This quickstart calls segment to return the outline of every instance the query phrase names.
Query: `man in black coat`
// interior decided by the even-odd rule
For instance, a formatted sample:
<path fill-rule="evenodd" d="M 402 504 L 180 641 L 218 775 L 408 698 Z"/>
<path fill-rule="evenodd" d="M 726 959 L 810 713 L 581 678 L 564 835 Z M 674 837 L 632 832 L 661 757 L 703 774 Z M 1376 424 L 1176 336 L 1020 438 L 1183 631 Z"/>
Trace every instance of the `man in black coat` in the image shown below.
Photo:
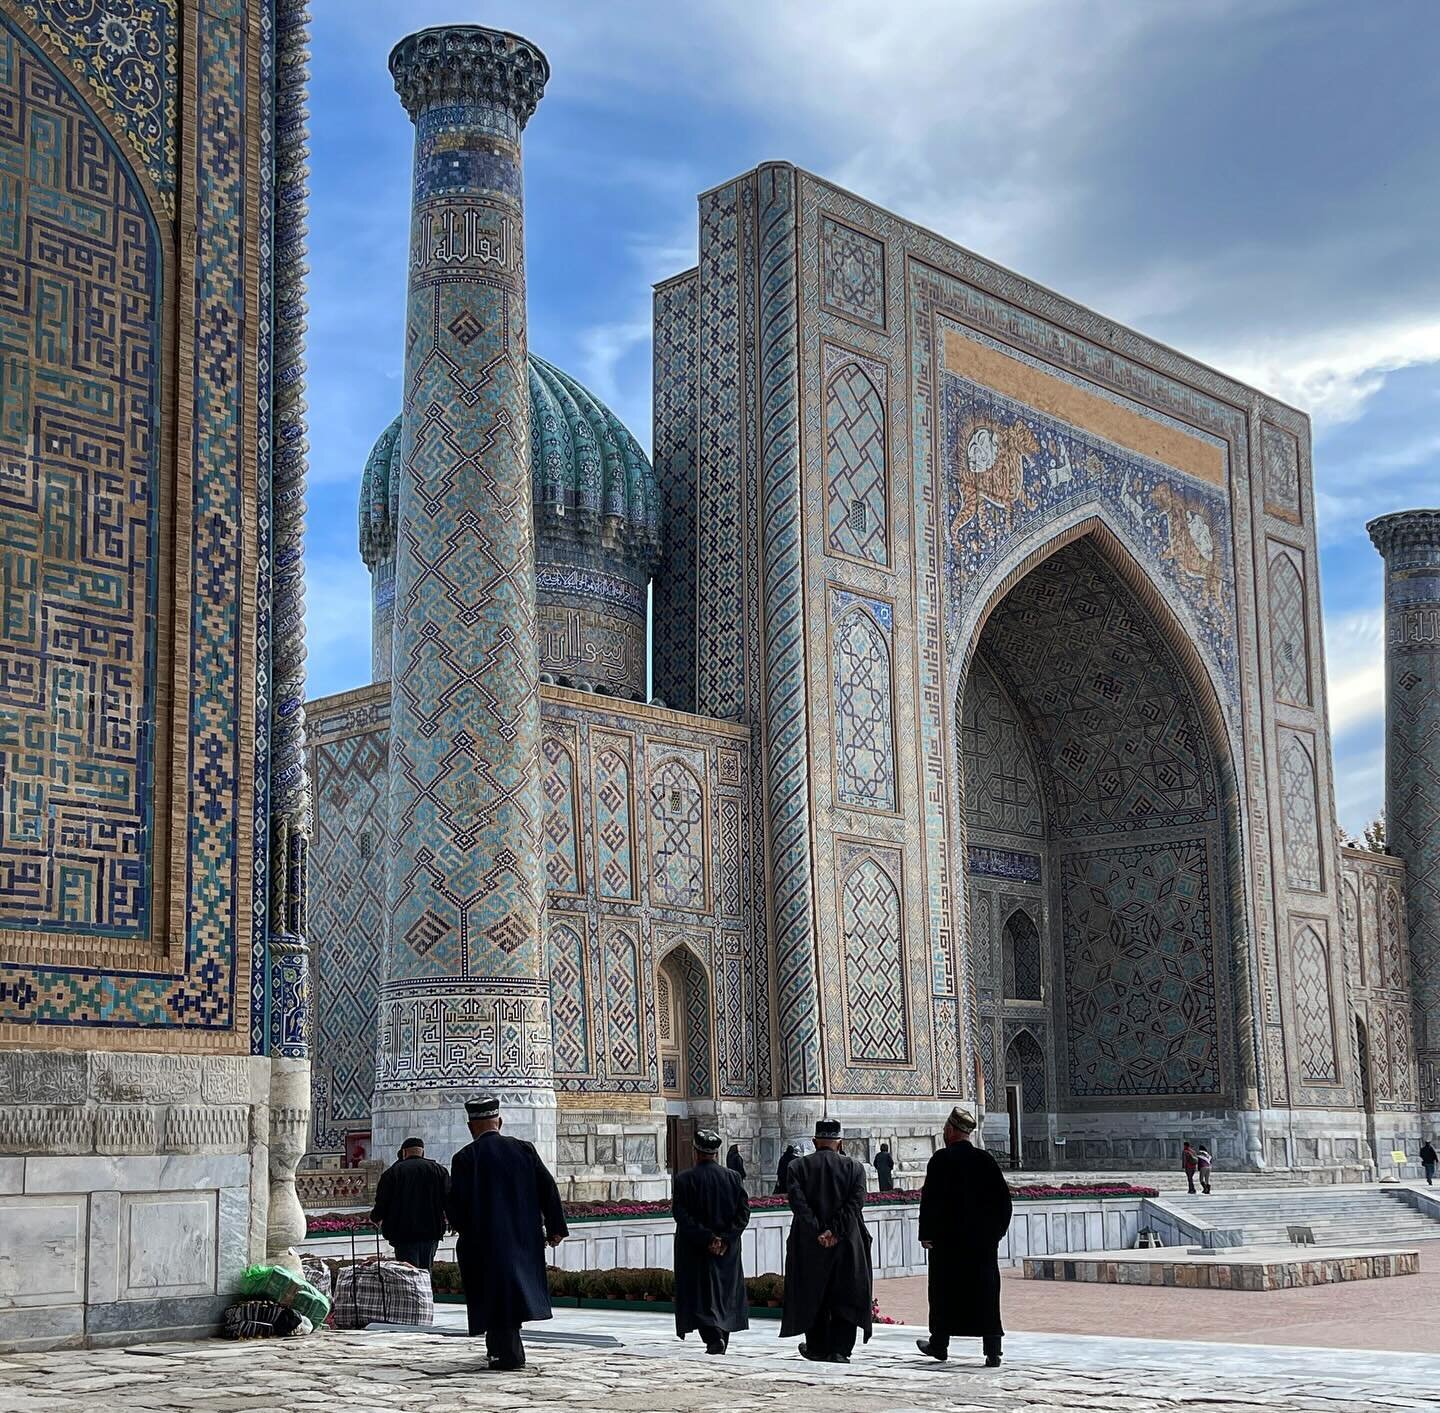
<path fill-rule="evenodd" d="M 930 1252 L 928 1280 L 930 1338 L 916 1341 L 921 1352 L 941 1361 L 947 1359 L 950 1336 L 980 1336 L 987 1368 L 1000 1366 L 1003 1334 L 1000 1311 L 1001 1281 L 996 1250 L 1011 1221 L 1012 1201 L 1009 1187 L 995 1159 L 970 1141 L 977 1122 L 971 1115 L 955 1107 L 944 1125 L 945 1147 L 931 1156 L 922 1189 L 919 1223 L 919 1241 Z"/>
<path fill-rule="evenodd" d="M 784 1195 L 788 1189 L 788 1171 L 791 1164 L 798 1156 L 795 1144 L 788 1144 L 778 1162 L 775 1194 Z"/>
<path fill-rule="evenodd" d="M 849 1362 L 858 1327 L 870 1339 L 872 1319 L 872 1271 L 869 1235 L 863 1216 L 866 1181 L 863 1165 L 841 1153 L 839 1121 L 821 1119 L 815 1127 L 815 1152 L 789 1164 L 787 1190 L 793 1218 L 787 1242 L 781 1338 L 804 1334 L 799 1353 L 814 1361 Z"/>
<path fill-rule="evenodd" d="M 407 1138 L 401 1146 L 397 1161 L 385 1170 L 379 1181 L 370 1218 L 393 1248 L 396 1258 L 428 1272 L 447 1224 L 446 1209 L 449 1175 L 443 1166 L 425 1157 L 423 1139 Z"/>
<path fill-rule="evenodd" d="M 696 1166 L 676 1175 L 673 1184 L 672 1210 L 676 1223 L 674 1250 L 675 1278 L 674 1304 L 677 1334 L 683 1339 L 690 1330 L 699 1330 L 709 1355 L 725 1354 L 730 1332 L 748 1328 L 748 1307 L 741 1257 L 741 1233 L 749 1221 L 749 1203 L 741 1178 L 716 1161 L 722 1139 L 713 1130 L 699 1130 L 694 1139 Z"/>
<path fill-rule="evenodd" d="M 876 1171 L 879 1190 L 883 1192 L 896 1190 L 893 1178 L 894 1161 L 887 1144 L 882 1143 L 874 1160 L 874 1166 Z"/>
<path fill-rule="evenodd" d="M 488 1095 L 465 1104 L 473 1141 L 454 1155 L 448 1208 L 450 1221 L 459 1234 L 456 1251 L 466 1298 L 470 1335 L 484 1333 L 491 1369 L 523 1368 L 526 1358 L 520 1331 L 523 1322 L 551 1318 L 544 1245 L 558 1246 L 568 1232 L 556 1183 L 531 1143 L 502 1136 L 498 1098 Z"/>
<path fill-rule="evenodd" d="M 743 1181 L 746 1175 L 745 1165 L 738 1144 L 732 1144 L 727 1153 L 725 1166 L 729 1171 L 733 1172 Z"/>

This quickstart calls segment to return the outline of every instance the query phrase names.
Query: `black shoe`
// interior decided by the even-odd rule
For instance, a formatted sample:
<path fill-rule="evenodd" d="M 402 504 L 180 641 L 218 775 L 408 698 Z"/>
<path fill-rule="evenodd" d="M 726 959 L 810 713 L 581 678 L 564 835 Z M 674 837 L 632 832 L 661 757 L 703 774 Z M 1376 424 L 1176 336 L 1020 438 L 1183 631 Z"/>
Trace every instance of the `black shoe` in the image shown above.
<path fill-rule="evenodd" d="M 1001 1356 L 993 1354 L 985 1356 L 985 1367 L 990 1368 L 997 1368 L 1001 1366 Z"/>
<path fill-rule="evenodd" d="M 802 1342 L 797 1349 L 802 1358 L 816 1362 L 829 1362 L 829 1356 L 811 1353 L 806 1343 Z"/>
<path fill-rule="evenodd" d="M 504 1361 L 492 1358 L 488 1362 L 489 1370 L 493 1372 L 506 1372 L 519 1370 L 525 1368 L 525 1361 Z"/>
<path fill-rule="evenodd" d="M 944 1363 L 948 1358 L 948 1349 L 934 1346 L 931 1340 L 918 1338 L 915 1342 L 917 1348 L 921 1353 Z"/>
<path fill-rule="evenodd" d="M 851 1356 L 847 1354 L 841 1354 L 837 1353 L 829 1356 L 829 1362 L 834 1362 L 848 1364 L 851 1360 Z"/>
<path fill-rule="evenodd" d="M 705 1352 L 709 1355 L 722 1355 L 726 1353 L 726 1345 L 722 1343 L 707 1343 Z"/>

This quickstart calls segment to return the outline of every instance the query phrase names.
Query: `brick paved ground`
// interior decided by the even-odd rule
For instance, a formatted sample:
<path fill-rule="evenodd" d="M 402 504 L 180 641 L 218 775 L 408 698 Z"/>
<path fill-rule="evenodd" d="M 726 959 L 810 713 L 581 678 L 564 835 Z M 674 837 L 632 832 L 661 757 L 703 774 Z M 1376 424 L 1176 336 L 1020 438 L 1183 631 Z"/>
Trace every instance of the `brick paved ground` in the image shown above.
<path fill-rule="evenodd" d="M 1070 1413 L 1077 1409 L 1138 1413 L 1241 1413 L 1359 1413 L 1366 1409 L 1440 1409 L 1440 1357 L 1353 1354 L 1172 1342 L 1107 1340 L 1030 1335 L 1008 1341 L 1006 1368 L 986 1372 L 973 1357 L 938 1366 L 915 1355 L 912 1330 L 883 1329 L 850 1367 L 804 1364 L 770 1327 L 736 1336 L 729 1359 L 708 1359 L 691 1340 L 681 1346 L 664 1316 L 567 1313 L 542 1330 L 562 1338 L 619 1336 L 622 1347 L 562 1347 L 531 1337 L 529 1368 L 517 1374 L 488 1374 L 475 1342 L 436 1334 L 319 1334 L 293 1340 L 153 1346 L 137 1351 L 74 1351 L 0 1357 L 0 1413 L 330 1413 L 387 1413 L 400 1409 L 447 1413 L 500 1409 L 545 1413 L 574 1409 L 626 1413 L 759 1413 L 778 1408 L 847 1413 L 911 1413 L 943 1409 L 958 1413 Z"/>
<path fill-rule="evenodd" d="M 1420 1275 L 1273 1292 L 1232 1292 L 1027 1281 L 1016 1271 L 1005 1271 L 1002 1309 L 1006 1330 L 1092 1335 L 1122 1335 L 1155 1339 L 1224 1341 L 1346 1349 L 1440 1352 L 1440 1241 L 1416 1243 L 1421 1253 Z M 877 1282 L 877 1295 L 886 1314 L 924 1328 L 927 1316 L 925 1276 Z"/>

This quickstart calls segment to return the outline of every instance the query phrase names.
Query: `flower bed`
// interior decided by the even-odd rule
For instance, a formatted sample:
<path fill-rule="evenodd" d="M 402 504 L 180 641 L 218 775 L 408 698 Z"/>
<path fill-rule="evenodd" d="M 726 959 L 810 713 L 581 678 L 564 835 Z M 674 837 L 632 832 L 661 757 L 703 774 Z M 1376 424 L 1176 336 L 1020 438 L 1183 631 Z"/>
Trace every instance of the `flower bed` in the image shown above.
<path fill-rule="evenodd" d="M 658 1312 L 672 1310 L 675 1284 L 673 1271 L 661 1268 L 622 1268 L 587 1271 L 566 1271 L 551 1267 L 546 1271 L 551 1300 L 593 1308 L 597 1306 L 652 1309 Z M 771 1273 L 745 1278 L 748 1306 L 757 1316 L 778 1318 L 784 1295 L 784 1277 Z M 437 1301 L 448 1304 L 464 1298 L 458 1265 L 452 1262 L 436 1262 L 432 1269 L 432 1290 Z M 871 1301 L 874 1323 L 893 1324 L 900 1323 L 880 1312 L 878 1301 Z M 331 1264 L 337 1267 L 349 1262 L 338 1261 Z"/>
<path fill-rule="evenodd" d="M 1018 1202 L 1141 1198 L 1158 1196 L 1158 1189 L 1129 1183 L 1100 1183 L 1032 1184 L 1012 1187 L 1012 1198 Z M 667 1201 L 612 1201 L 608 1202 L 572 1202 L 564 1204 L 566 1216 L 571 1221 L 607 1221 L 670 1216 L 671 1204 Z M 325 1213 L 307 1218 L 307 1237 L 356 1234 L 366 1236 L 375 1231 L 366 1214 Z M 918 1190 L 867 1193 L 866 1206 L 905 1206 L 917 1204 L 921 1198 Z M 785 1196 L 773 1194 L 750 1198 L 751 1211 L 784 1209 L 788 1204 Z"/>

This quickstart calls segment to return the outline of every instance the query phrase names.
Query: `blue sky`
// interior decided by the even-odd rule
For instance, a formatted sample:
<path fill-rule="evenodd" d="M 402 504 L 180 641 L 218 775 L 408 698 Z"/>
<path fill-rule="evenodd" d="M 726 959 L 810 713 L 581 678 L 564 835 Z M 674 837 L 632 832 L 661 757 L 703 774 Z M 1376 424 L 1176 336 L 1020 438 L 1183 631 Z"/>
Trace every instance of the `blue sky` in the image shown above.
<path fill-rule="evenodd" d="M 682 4 L 611 0 L 485 4 L 315 0 L 311 89 L 309 667 L 312 696 L 369 681 L 368 579 L 355 546 L 360 468 L 376 435 L 399 409 L 411 127 L 392 90 L 385 59 L 396 39 L 427 24 L 474 21 L 524 32 L 551 58 L 551 86 L 526 135 L 530 344 L 607 399 L 648 447 L 650 432 L 650 284 L 695 262 L 697 193 L 766 159 L 791 160 L 995 260 L 1310 411 L 1313 419 L 1323 597 L 1340 822 L 1356 831 L 1383 801 L 1381 569 L 1362 522 L 1387 510 L 1440 503 L 1440 141 L 1440 7 L 1428 0 L 913 0 Z"/>

